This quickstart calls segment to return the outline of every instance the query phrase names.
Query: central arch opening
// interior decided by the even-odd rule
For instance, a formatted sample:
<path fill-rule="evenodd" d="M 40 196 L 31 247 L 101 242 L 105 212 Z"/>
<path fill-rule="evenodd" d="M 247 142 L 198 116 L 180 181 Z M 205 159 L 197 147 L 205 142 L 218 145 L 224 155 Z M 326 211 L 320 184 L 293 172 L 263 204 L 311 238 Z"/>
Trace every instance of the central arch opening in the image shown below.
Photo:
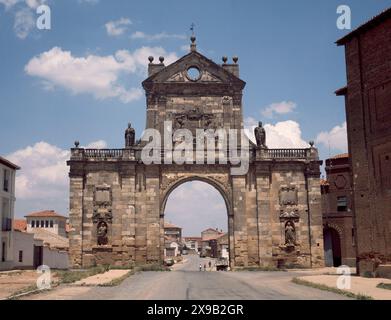
<path fill-rule="evenodd" d="M 194 271 L 198 270 L 205 271 L 228 270 L 230 262 L 230 242 L 228 222 L 228 201 L 220 190 L 208 182 L 196 180 L 192 180 L 179 183 L 171 189 L 163 204 L 164 222 L 164 262 L 169 265 L 175 264 L 174 268 L 185 271 Z"/>

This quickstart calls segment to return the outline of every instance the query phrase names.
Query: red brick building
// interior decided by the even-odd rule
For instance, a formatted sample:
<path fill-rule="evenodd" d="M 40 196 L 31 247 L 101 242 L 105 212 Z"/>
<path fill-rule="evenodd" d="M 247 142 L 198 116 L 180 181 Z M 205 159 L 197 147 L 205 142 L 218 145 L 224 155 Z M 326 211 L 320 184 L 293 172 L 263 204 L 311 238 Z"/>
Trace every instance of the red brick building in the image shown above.
<path fill-rule="evenodd" d="M 353 205 L 355 215 L 358 270 L 361 275 L 372 273 L 384 276 L 387 271 L 387 264 L 391 264 L 391 7 L 339 40 L 337 44 L 345 47 L 347 79 L 347 86 L 337 91 L 336 94 L 345 96 L 349 151 L 352 171 Z"/>
<path fill-rule="evenodd" d="M 345 264 L 354 268 L 356 264 L 355 231 L 353 225 L 352 194 L 351 183 L 351 174 L 348 154 L 340 154 L 326 160 L 326 166 L 327 180 L 321 180 L 322 204 L 322 209 L 324 232 L 324 239 L 325 261 L 326 266 L 333 266 L 338 267 Z"/>

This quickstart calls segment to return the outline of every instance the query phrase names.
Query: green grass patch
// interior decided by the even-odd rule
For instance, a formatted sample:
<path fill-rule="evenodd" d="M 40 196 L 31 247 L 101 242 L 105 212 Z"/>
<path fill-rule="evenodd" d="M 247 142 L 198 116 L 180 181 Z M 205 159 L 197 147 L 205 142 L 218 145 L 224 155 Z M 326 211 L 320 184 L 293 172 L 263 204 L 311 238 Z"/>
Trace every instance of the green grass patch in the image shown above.
<path fill-rule="evenodd" d="M 391 290 L 391 283 L 379 283 L 377 286 L 377 288 L 388 289 L 386 290 Z"/>
<path fill-rule="evenodd" d="M 325 291 L 327 291 L 346 296 L 347 297 L 359 300 L 373 300 L 373 298 L 369 296 L 362 294 L 355 294 L 349 291 L 327 286 L 326 285 L 314 283 L 312 282 L 297 278 L 293 278 L 292 281 L 293 283 L 306 286 Z"/>
<path fill-rule="evenodd" d="M 96 266 L 98 267 L 93 267 L 88 269 L 82 270 L 70 270 L 66 271 L 60 270 L 62 271 L 56 271 L 56 275 L 57 275 L 59 279 L 59 283 L 64 284 L 74 283 L 75 282 L 94 275 L 103 273 L 109 270 L 109 266 Z"/>
<path fill-rule="evenodd" d="M 264 267 L 260 266 L 249 266 L 251 267 L 247 267 L 235 268 L 234 271 L 266 271 L 270 272 L 271 271 L 287 271 L 284 269 L 275 267 L 267 266 Z"/>
<path fill-rule="evenodd" d="M 140 265 L 136 265 L 134 269 L 136 271 L 171 271 L 169 268 L 160 264 L 142 264 Z"/>

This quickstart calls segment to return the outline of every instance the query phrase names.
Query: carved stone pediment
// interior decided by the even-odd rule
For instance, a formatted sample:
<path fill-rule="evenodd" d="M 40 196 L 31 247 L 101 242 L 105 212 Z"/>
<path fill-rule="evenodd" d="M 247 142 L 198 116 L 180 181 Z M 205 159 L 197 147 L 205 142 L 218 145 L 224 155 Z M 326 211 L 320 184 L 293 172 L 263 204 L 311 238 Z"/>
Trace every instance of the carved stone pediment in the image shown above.
<path fill-rule="evenodd" d="M 243 89 L 245 85 L 245 82 L 226 70 L 220 65 L 207 58 L 198 52 L 192 52 L 173 63 L 167 66 L 163 69 L 150 77 L 143 82 L 143 87 L 146 89 L 152 88 L 156 84 L 160 84 L 165 83 L 169 85 L 192 83 L 225 84 Z M 200 77 L 192 81 L 187 73 L 189 68 L 196 67 L 200 73 Z"/>

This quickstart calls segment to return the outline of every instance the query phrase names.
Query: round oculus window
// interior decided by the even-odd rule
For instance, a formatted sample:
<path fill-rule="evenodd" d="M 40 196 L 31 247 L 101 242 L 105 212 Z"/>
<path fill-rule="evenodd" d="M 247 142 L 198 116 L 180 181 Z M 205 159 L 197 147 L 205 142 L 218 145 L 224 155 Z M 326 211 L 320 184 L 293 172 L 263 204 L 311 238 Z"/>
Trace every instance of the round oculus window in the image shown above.
<path fill-rule="evenodd" d="M 192 66 L 187 69 L 187 76 L 190 80 L 195 81 L 199 80 L 201 76 L 201 73 L 198 67 Z"/>

